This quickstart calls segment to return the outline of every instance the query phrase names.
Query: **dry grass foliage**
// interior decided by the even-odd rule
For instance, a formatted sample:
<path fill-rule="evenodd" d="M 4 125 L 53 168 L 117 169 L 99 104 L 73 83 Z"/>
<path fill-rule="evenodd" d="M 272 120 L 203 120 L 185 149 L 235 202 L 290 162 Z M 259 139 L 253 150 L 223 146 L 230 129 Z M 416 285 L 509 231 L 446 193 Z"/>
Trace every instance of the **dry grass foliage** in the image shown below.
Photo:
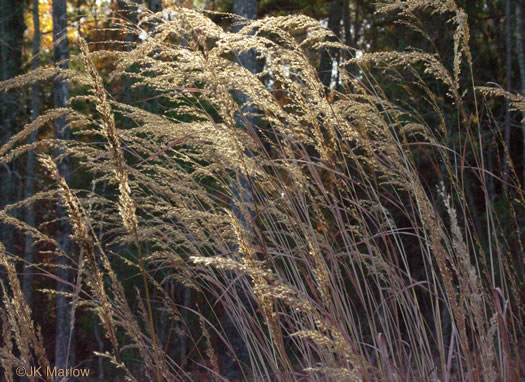
<path fill-rule="evenodd" d="M 437 52 L 369 52 L 340 65 L 341 83 L 328 99 L 311 60 L 325 47 L 329 32 L 316 21 L 303 16 L 272 17 L 247 23 L 238 33 L 227 32 L 204 14 L 174 5 L 159 14 L 143 13 L 134 46 L 126 51 L 92 51 L 84 43 L 73 70 L 60 72 L 78 88 L 67 109 L 48 111 L 0 148 L 1 162 L 14 161 L 30 149 L 42 154 L 40 162 L 58 192 L 46 191 L 0 212 L 0 219 L 32 234 L 37 242 L 57 243 L 45 234 L 46 223 L 39 230 L 13 218 L 9 212 L 40 199 L 57 199 L 67 207 L 76 248 L 72 255 L 76 277 L 75 309 L 95 311 L 112 350 L 102 354 L 132 381 L 137 365 L 124 357 L 131 348 L 140 353 L 140 369 L 153 380 L 191 380 L 191 376 L 160 334 L 161 317 L 180 332 L 189 328 L 169 288 L 187 286 L 211 305 L 196 313 L 203 338 L 184 332 L 201 350 L 192 360 L 217 380 L 221 380 L 215 339 L 228 341 L 213 307 L 221 305 L 243 335 L 251 364 L 240 365 L 247 380 L 298 380 L 369 381 L 519 381 L 519 348 L 524 312 L 520 301 L 522 250 L 511 249 L 487 192 L 484 218 L 476 222 L 467 198 L 469 182 L 486 191 L 489 174 L 484 169 L 480 125 L 473 124 L 462 100 L 476 89 L 462 87 L 461 72 L 472 73 L 467 16 L 453 1 L 392 1 L 379 9 L 384 12 L 398 11 L 402 21 L 418 29 L 417 11 L 428 10 L 449 19 L 454 29 L 453 66 L 447 69 Z M 3 282 L 2 363 L 9 380 L 15 365 L 48 364 L 38 331 L 23 300 L 11 258 L 0 249 L 0 260 L 8 273 L 9 289 Z M 379 68 L 393 75 L 409 71 L 438 122 L 431 122 L 399 101 L 411 93 L 389 99 L 366 68 Z M 42 155 L 60 145 L 93 180 L 91 189 L 72 189 L 60 175 L 52 158 Z M 65 143 L 46 138 L 25 146 L 25 138 L 66 112 L 75 138 Z M 105 83 L 133 82 L 132 91 L 148 91 L 155 95 L 148 103 L 125 104 L 106 92 Z M 116 268 L 125 265 L 143 277 L 144 286 L 132 304 Z M 429 75 L 447 85 L 447 100 L 460 117 L 447 119 L 427 79 Z M 433 187 L 418 168 L 413 150 L 423 147 L 437 164 Z M 234 57 L 251 50 L 266 61 L 264 71 L 255 75 L 238 64 Z M 0 84 L 2 91 L 56 75 L 49 67 Z M 231 212 L 232 185 L 245 178 L 254 203 L 234 201 L 241 213 Z M 247 119 L 233 94 L 244 93 L 257 117 Z M 518 198 L 509 205 L 515 216 L 524 208 L 523 192 L 516 183 L 512 185 Z M 100 75 L 94 63 L 103 58 L 114 60 L 113 72 Z M 232 274 L 238 276 L 242 292 L 255 309 L 239 304 L 239 288 L 231 288 Z M 460 151 L 448 145 L 451 128 L 464 134 Z M 523 98 L 484 88 L 485 95 L 498 92 L 522 108 Z M 350 52 L 347 46 L 329 44 Z M 359 74 L 346 71 L 357 67 Z"/>

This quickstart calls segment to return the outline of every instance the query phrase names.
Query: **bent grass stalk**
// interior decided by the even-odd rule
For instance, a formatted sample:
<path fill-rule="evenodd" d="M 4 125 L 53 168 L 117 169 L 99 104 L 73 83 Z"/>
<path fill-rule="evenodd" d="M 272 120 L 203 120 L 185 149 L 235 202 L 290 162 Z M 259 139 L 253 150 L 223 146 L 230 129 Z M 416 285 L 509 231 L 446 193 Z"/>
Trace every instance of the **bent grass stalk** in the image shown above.
<path fill-rule="evenodd" d="M 154 356 L 156 366 L 155 371 L 157 381 L 160 382 L 164 364 L 162 360 L 161 351 L 155 331 L 150 295 L 143 255 L 138 235 L 138 223 L 135 204 L 132 198 L 127 174 L 115 123 L 115 119 L 108 101 L 106 91 L 103 86 L 101 79 L 89 56 L 89 52 L 87 45 L 82 38 L 80 44 L 82 55 L 86 69 L 91 78 L 94 88 L 94 93 L 98 100 L 97 107 L 97 111 L 101 114 L 103 122 L 103 131 L 110 145 L 111 157 L 115 167 L 115 177 L 119 186 L 119 211 L 125 226 L 133 236 L 138 253 L 140 271 L 142 275 L 149 321 L 148 327 L 153 345 Z"/>

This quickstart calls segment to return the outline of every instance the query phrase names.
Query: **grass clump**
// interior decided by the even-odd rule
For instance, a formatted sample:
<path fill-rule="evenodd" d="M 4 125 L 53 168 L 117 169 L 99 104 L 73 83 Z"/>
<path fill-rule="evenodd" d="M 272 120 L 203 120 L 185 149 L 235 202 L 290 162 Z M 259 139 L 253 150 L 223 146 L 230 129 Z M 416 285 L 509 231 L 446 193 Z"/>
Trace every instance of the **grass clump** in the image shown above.
<path fill-rule="evenodd" d="M 407 1 L 384 4 L 378 11 L 397 12 L 403 21 L 417 27 L 417 11 L 428 11 L 452 22 L 452 65 L 445 65 L 439 53 L 415 50 L 365 53 L 339 65 L 339 79 L 327 97 L 312 60 L 327 46 L 355 54 L 348 46 L 326 41 L 331 34 L 316 21 L 304 16 L 273 17 L 248 23 L 237 33 L 227 32 L 200 12 L 174 6 L 158 14 L 144 14 L 148 33 L 126 52 L 92 51 L 84 44 L 72 71 L 63 72 L 79 89 L 67 110 L 50 111 L 0 149 L 2 162 L 15 161 L 26 151 L 48 152 L 59 144 L 91 181 L 74 190 L 59 174 L 52 158 L 41 156 L 41 163 L 50 175 L 48 186 L 58 191 L 37 194 L 30 200 L 6 207 L 0 218 L 24 230 L 23 223 L 9 216 L 8 211 L 45 197 L 59 199 L 67 208 L 76 245 L 73 270 L 77 276 L 73 304 L 77 315 L 95 311 L 111 350 L 96 355 L 110 360 L 124 376 L 134 381 L 144 374 L 153 380 L 193 380 L 199 371 L 216 380 L 223 380 L 220 354 L 231 354 L 242 380 L 425 381 L 518 381 L 522 376 L 518 349 L 523 345 L 523 249 L 512 246 L 507 236 L 513 234 L 521 244 L 523 189 L 514 175 L 499 198 L 508 204 L 498 213 L 489 188 L 503 179 L 486 168 L 486 122 L 484 97 L 497 93 L 509 98 L 523 112 L 523 97 L 475 86 L 466 13 L 452 1 Z M 15 300 L 11 301 L 4 285 L 4 354 L 13 354 L 13 342 L 21 357 L 8 356 L 3 364 L 8 374 L 17 362 L 30 362 L 26 345 L 11 339 L 15 332 L 30 340 L 40 365 L 47 363 L 39 337 L 24 306 L 10 258 L 1 252 Z M 67 113 L 75 138 L 61 143 L 47 138 L 24 147 L 22 140 L 58 114 Z M 131 77 L 135 91 L 147 89 L 155 94 L 149 102 L 127 104 L 110 96 L 105 86 Z M 254 74 L 239 65 L 235 57 L 252 50 L 265 62 L 264 71 Z M 5 90 L 51 74 L 44 70 L 0 84 Z M 102 58 L 114 60 L 113 70 L 103 78 L 93 63 Z M 189 290 L 198 303 L 186 305 L 174 290 Z M 246 355 L 235 354 L 232 333 L 241 337 Z M 134 274 L 143 278 L 132 292 L 122 283 Z M 43 224 L 33 235 L 56 246 Z M 25 318 L 18 328 L 8 317 L 21 309 Z M 242 93 L 250 108 L 238 104 L 236 94 Z M 228 316 L 236 331 L 226 329 Z"/>

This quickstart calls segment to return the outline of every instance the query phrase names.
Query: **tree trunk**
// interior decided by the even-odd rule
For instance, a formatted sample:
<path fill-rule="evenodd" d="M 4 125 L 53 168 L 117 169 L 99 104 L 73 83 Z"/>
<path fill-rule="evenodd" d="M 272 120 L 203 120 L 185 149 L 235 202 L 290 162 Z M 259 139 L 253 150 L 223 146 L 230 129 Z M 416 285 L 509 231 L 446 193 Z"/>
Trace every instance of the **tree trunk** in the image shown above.
<path fill-rule="evenodd" d="M 344 42 L 346 46 L 355 48 L 355 45 L 353 45 L 353 40 L 351 30 L 350 5 L 350 0 L 343 0 L 343 14 L 342 16 L 343 26 Z M 345 61 L 351 58 L 351 53 L 349 50 L 344 52 L 344 59 Z M 341 90 L 340 77 L 338 73 L 336 84 L 336 89 Z M 351 66 L 347 65 L 345 70 L 350 71 Z"/>
<path fill-rule="evenodd" d="M 519 66 L 519 70 L 521 83 L 521 94 L 525 97 L 525 56 L 523 48 L 522 29 L 522 11 L 520 2 L 518 1 L 516 4 L 515 14 L 516 22 L 516 30 L 515 32 L 516 36 L 517 54 Z M 522 187 L 525 187 L 525 111 L 522 115 L 521 127 L 522 129 L 522 141 L 523 145 L 522 158 Z"/>
<path fill-rule="evenodd" d="M 230 343 L 235 354 L 228 354 L 225 352 L 220 355 L 221 361 L 221 374 L 231 380 L 241 380 L 243 373 L 237 361 L 244 365 L 249 364 L 249 359 L 248 351 L 243 333 L 239 332 L 229 314 L 225 314 L 224 321 L 224 328 L 226 336 Z M 253 197 L 247 175 L 243 173 L 240 173 L 237 181 L 234 181 L 231 187 L 232 195 L 230 202 L 230 207 L 235 216 L 247 231 L 253 231 L 248 227 L 251 222 L 247 222 L 240 205 L 249 206 L 253 205 Z M 240 127 L 246 128 L 245 123 L 253 125 L 257 122 L 253 114 L 255 110 L 253 106 L 247 105 L 249 98 L 243 93 L 239 92 L 235 92 L 235 96 L 238 100 L 241 106 L 242 116 L 237 112 L 235 118 L 236 124 Z M 257 0 L 234 0 L 232 12 L 233 13 L 246 19 L 255 20 L 257 16 Z M 259 69 L 255 51 L 251 50 L 236 57 L 236 61 L 251 72 L 256 74 Z M 241 280 L 235 281 L 235 288 L 236 294 L 240 297 L 238 303 L 244 306 L 249 305 L 246 295 L 241 286 Z M 236 33 L 244 26 L 241 25 L 234 25 L 231 30 Z M 230 250 L 235 253 L 239 251 L 237 244 L 232 244 Z M 229 275 L 233 281 L 237 277 L 233 273 Z M 253 215 L 253 211 L 249 210 L 248 214 Z M 245 153 L 247 156 L 251 153 Z"/>
<path fill-rule="evenodd" d="M 347 46 L 352 46 L 351 26 L 350 15 L 350 0 L 344 0 L 343 3 L 343 19 L 344 37 L 344 41 Z"/>
<path fill-rule="evenodd" d="M 0 8 L 2 12 L 0 18 L 0 59 L 1 67 L 0 80 L 7 80 L 20 74 L 21 64 L 21 50 L 25 28 L 23 13 L 24 3 L 18 0 L 0 0 Z M 20 91 L 16 89 L 0 94 L 0 146 L 8 141 L 11 136 L 16 133 L 17 125 L 17 119 L 21 110 L 21 103 Z M 16 200 L 16 190 L 21 188 L 17 184 L 19 180 L 17 170 L 13 164 L 0 165 L 0 210 Z M 0 223 L 0 239 L 3 243 L 8 253 L 15 253 L 14 229 L 6 224 Z"/>
<path fill-rule="evenodd" d="M 24 262 L 25 266 L 24 270 L 22 286 L 25 300 L 29 307 L 32 307 L 33 269 L 28 267 L 33 261 L 34 242 L 31 236 L 26 234 L 25 240 L 24 257 Z M 39 4 L 39 0 L 33 0 L 33 18 L 34 32 L 32 46 L 32 70 L 36 70 L 40 65 L 40 56 L 39 58 L 41 40 L 40 35 Z M 25 199 L 30 197 L 34 194 L 35 172 L 35 156 L 32 150 L 28 152 L 26 167 L 26 174 L 24 192 Z M 38 81 L 32 84 L 31 95 L 31 119 L 34 121 L 40 114 L 40 85 Z M 25 210 L 25 219 L 27 224 L 32 227 L 36 225 L 34 205 L 30 203 Z M 33 131 L 28 140 L 28 144 L 36 143 L 37 135 L 37 131 Z"/>
<path fill-rule="evenodd" d="M 246 19 L 253 20 L 257 19 L 257 0 L 234 0 L 233 4 L 232 13 L 242 17 Z M 256 57 L 256 53 L 253 49 L 247 52 L 242 54 L 237 57 L 237 61 L 244 67 L 253 73 L 258 73 L 261 69 Z M 241 28 L 242 30 L 243 25 L 233 25 L 232 30 L 236 34 Z M 244 96 L 243 102 L 247 100 L 244 94 L 237 96 Z"/>
<path fill-rule="evenodd" d="M 98 352 L 102 354 L 104 353 L 104 343 L 101 336 L 100 331 L 99 325 L 95 323 L 94 328 L 94 333 L 98 346 Z M 100 356 L 98 358 L 97 356 L 98 362 L 98 381 L 100 382 L 104 382 L 105 379 L 104 374 L 104 358 Z M 93 320 L 97 320 L 99 318 L 95 315 L 93 315 Z"/>
<path fill-rule="evenodd" d="M 72 329 L 70 325 L 71 299 L 60 294 L 66 292 L 71 292 L 70 288 L 66 283 L 72 281 L 71 263 L 72 245 L 70 237 L 71 227 L 67 220 L 66 210 L 59 201 L 57 208 L 56 238 L 61 248 L 67 256 L 58 255 L 57 262 L 58 267 L 56 273 L 58 279 L 57 284 L 56 309 L 55 366 L 59 369 L 65 369 L 70 366 L 74 357 L 74 350 L 71 346 Z M 67 33 L 67 15 L 66 0 L 54 0 L 52 5 L 53 25 L 54 58 L 55 66 L 64 69 L 68 68 L 69 51 Z M 54 80 L 54 108 L 66 108 L 69 95 L 69 87 L 67 82 L 58 75 Z M 62 116 L 55 120 L 55 134 L 57 139 L 66 141 L 70 139 L 70 132 L 66 117 Z M 59 173 L 68 181 L 71 167 L 67 156 L 58 162 Z M 64 150 L 59 148 L 56 155 L 64 155 Z"/>
<path fill-rule="evenodd" d="M 162 9 L 162 0 L 148 0 L 148 8 L 153 12 L 160 12 Z"/>
<path fill-rule="evenodd" d="M 355 11 L 353 34 L 353 47 L 357 49 L 357 47 L 359 36 L 361 25 L 361 21 L 359 18 L 359 6 L 360 6 L 356 0 L 355 3 L 355 8 L 354 13 Z"/>
<path fill-rule="evenodd" d="M 336 51 L 335 49 L 325 49 L 322 53 L 318 73 L 319 73 L 319 77 L 326 89 L 329 89 L 331 84 L 333 62 Z M 328 23 L 328 27 L 335 35 L 336 39 L 340 37 L 341 27 L 341 22 L 343 15 L 344 0 L 332 0 L 332 1 Z"/>
<path fill-rule="evenodd" d="M 505 0 L 505 30 L 506 52 L 506 90 L 510 92 L 511 90 L 511 76 L 512 70 L 511 66 L 512 62 L 511 29 L 511 7 L 510 0 Z M 509 103 L 507 100 L 506 107 L 504 125 L 504 138 L 506 149 L 509 153 L 507 154 L 510 156 L 510 125 L 511 119 Z M 509 180 L 509 165 L 507 156 L 504 152 L 503 168 L 504 174 L 504 189 L 507 190 L 506 184 Z"/>
<path fill-rule="evenodd" d="M 129 23 L 135 25 L 137 24 L 137 6 L 129 6 L 121 0 L 117 0 L 119 11 L 120 16 L 124 18 Z M 132 104 L 134 100 L 131 88 L 133 84 L 133 80 L 126 75 L 123 81 L 122 92 L 122 101 L 127 104 Z M 136 38 L 136 34 L 130 32 L 127 33 L 125 38 L 126 46 L 126 50 L 130 51 L 133 49 Z M 129 121 L 125 120 L 124 124 L 125 128 L 130 126 Z M 132 2 L 137 3 L 140 1 L 138 0 L 132 0 Z"/>

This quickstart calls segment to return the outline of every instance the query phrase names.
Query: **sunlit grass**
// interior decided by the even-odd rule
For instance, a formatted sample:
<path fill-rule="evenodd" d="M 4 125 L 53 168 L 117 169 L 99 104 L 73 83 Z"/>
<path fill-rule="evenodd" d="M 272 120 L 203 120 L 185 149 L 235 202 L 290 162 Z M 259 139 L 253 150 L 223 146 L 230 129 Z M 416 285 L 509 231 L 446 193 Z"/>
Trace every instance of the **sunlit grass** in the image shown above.
<path fill-rule="evenodd" d="M 517 381 L 520 377 L 518 350 L 523 320 L 521 301 L 523 249 L 510 249 L 509 232 L 519 236 L 519 211 L 523 211 L 523 190 L 513 176 L 506 207 L 497 212 L 488 192 L 488 176 L 502 180 L 485 168 L 482 132 L 481 96 L 467 104 L 465 94 L 474 99 L 475 72 L 470 55 L 466 14 L 452 2 L 407 1 L 383 8 L 415 23 L 413 10 L 428 7 L 452 22 L 454 65 L 448 69 L 434 52 L 366 52 L 339 66 L 341 83 L 328 98 L 311 61 L 326 47 L 330 33 L 315 20 L 302 16 L 276 17 L 253 21 L 236 34 L 226 32 L 200 12 L 177 7 L 171 20 L 151 15 L 151 32 L 128 52 L 84 51 L 74 60 L 81 69 L 65 73 L 78 88 L 68 112 L 75 139 L 66 143 L 48 139 L 23 147 L 23 139 L 46 122 L 45 115 L 0 149 L 3 162 L 17 160 L 27 149 L 41 153 L 61 144 L 93 181 L 85 189 L 71 190 L 48 157 L 40 157 L 53 185 L 59 186 L 56 198 L 67 206 L 77 248 L 73 256 L 78 282 L 74 290 L 76 309 L 96 313 L 111 345 L 105 356 L 131 378 L 139 367 L 153 380 L 190 380 L 195 369 L 205 370 L 208 376 L 221 380 L 217 352 L 232 348 L 223 319 L 229 316 L 248 350 L 248 364 L 237 365 L 246 380 L 296 380 L 309 375 L 315 380 L 395 381 L 420 380 Z M 3 315 L 4 342 L 16 345 L 21 355 L 11 354 L 4 368 L 35 363 L 16 336 L 34 337 L 32 325 L 18 326 Z M 127 76 L 135 81 L 131 91 L 154 94 L 147 101 L 128 105 L 109 96 L 105 88 Z M 253 74 L 236 63 L 234 56 L 253 49 L 266 60 L 265 73 Z M 166 339 L 185 335 L 195 349 L 185 365 Z M 190 287 L 200 306 L 182 306 L 170 289 Z M 142 279 L 135 294 L 122 286 L 133 275 L 120 273 L 120 264 L 128 264 Z M 0 89 L 15 87 L 55 73 L 45 70 L 1 84 Z M 93 63 L 103 57 L 114 59 L 114 71 L 103 79 Z M 245 93 L 257 115 L 248 119 L 233 95 Z M 25 311 L 6 257 L 14 299 Z M 41 225 L 34 238 L 56 244 Z M 0 219 L 24 229 L 23 225 L 2 212 Z M 270 75 L 275 88 L 267 89 L 262 78 Z M 514 105 L 523 112 L 523 98 L 517 95 Z M 435 93 L 435 81 L 446 87 L 442 94 Z M 28 345 L 35 353 L 40 347 L 36 339 Z M 458 142 L 451 141 L 450 131 L 459 132 Z M 139 353 L 139 361 L 131 361 L 131 349 Z M 330 44 L 351 54 L 348 46 Z M 402 82 L 407 72 L 414 81 Z"/>

